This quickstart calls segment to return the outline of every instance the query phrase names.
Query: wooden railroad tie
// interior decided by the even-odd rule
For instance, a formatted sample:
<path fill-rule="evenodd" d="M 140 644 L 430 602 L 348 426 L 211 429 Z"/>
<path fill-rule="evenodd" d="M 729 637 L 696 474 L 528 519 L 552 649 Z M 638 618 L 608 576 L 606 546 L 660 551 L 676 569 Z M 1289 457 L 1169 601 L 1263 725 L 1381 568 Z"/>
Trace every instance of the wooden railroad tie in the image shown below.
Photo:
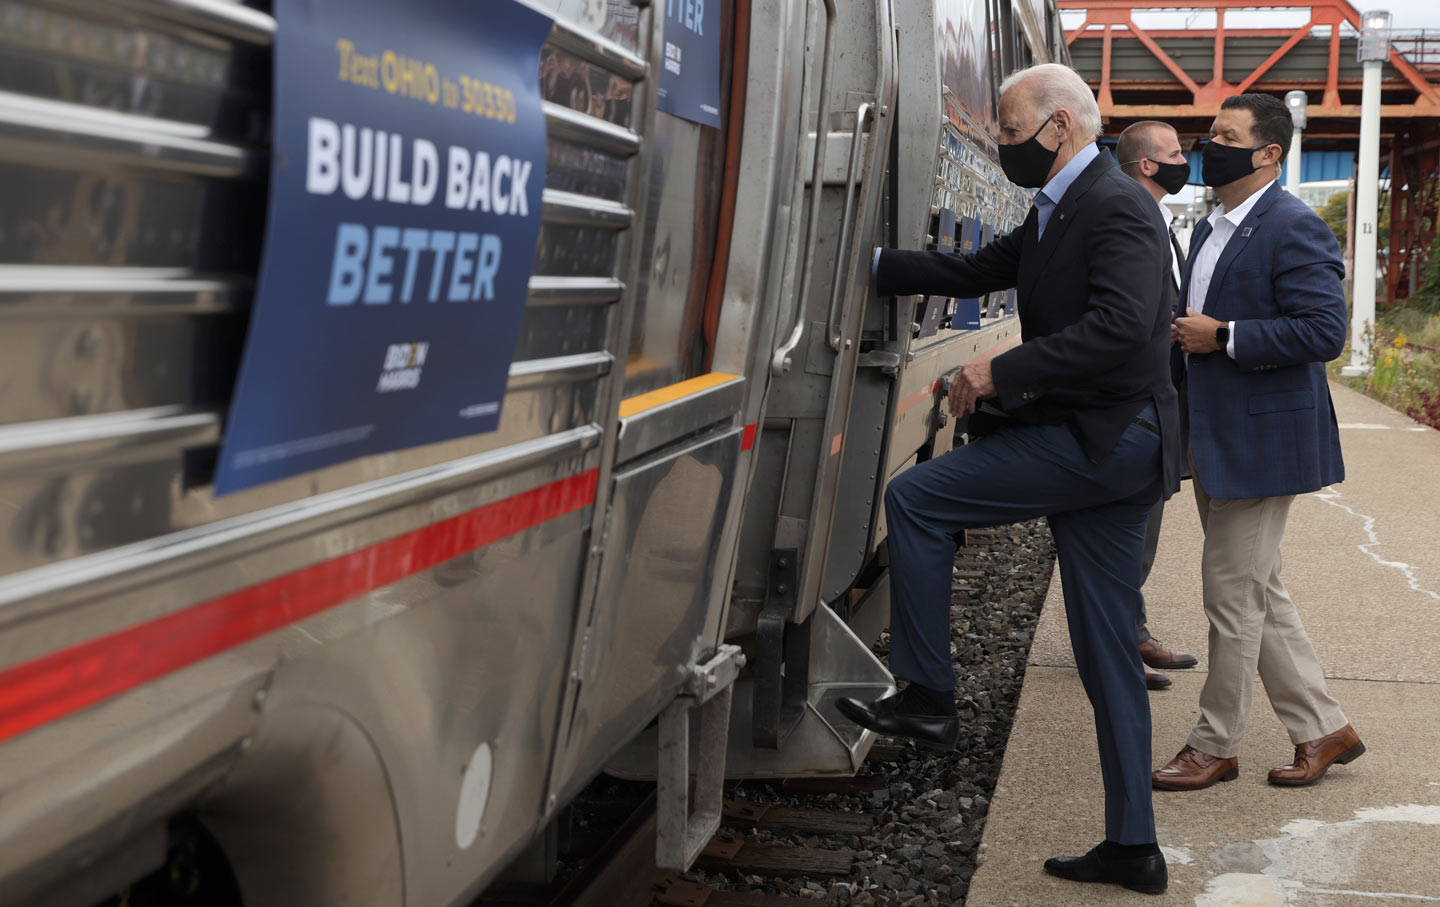
<path fill-rule="evenodd" d="M 826 794 L 830 793 L 847 794 L 866 793 L 888 788 L 889 782 L 884 775 L 862 775 L 851 777 L 808 777 L 786 778 L 780 785 L 781 789 L 789 792 Z"/>
<path fill-rule="evenodd" d="M 727 826 L 745 828 L 783 829 L 817 835 L 834 834 L 856 835 L 869 833 L 875 825 L 875 817 L 866 814 L 816 808 L 792 808 L 749 803 L 745 801 L 726 800 L 723 807 L 722 820 Z"/>
<path fill-rule="evenodd" d="M 904 758 L 907 747 L 903 744 L 874 743 L 868 753 L 865 761 L 869 762 L 890 763 L 900 763 Z"/>
<path fill-rule="evenodd" d="M 800 874 L 806 876 L 821 876 L 842 877 L 851 874 L 854 859 L 853 852 L 847 849 L 834 850 L 779 844 L 721 841 L 712 839 L 701 853 L 696 865 L 709 871 L 738 871 L 751 874 Z"/>
<path fill-rule="evenodd" d="M 656 896 L 653 903 L 659 907 L 794 907 L 798 899 L 793 897 L 742 891 L 720 891 L 712 887 L 673 878 Z"/>

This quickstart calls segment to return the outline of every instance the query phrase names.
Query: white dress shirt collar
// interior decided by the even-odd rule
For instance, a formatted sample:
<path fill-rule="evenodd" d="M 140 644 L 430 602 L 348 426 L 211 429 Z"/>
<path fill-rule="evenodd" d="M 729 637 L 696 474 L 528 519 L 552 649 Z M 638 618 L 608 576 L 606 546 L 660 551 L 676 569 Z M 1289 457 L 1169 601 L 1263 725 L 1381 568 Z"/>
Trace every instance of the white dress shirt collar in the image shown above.
<path fill-rule="evenodd" d="M 1172 228 L 1175 215 L 1165 204 L 1156 201 L 1167 229 L 1167 250 L 1171 263 L 1172 276 L 1176 287 L 1180 285 L 1182 277 L 1180 263 L 1177 259 L 1174 246 L 1170 241 L 1174 235 Z"/>
<path fill-rule="evenodd" d="M 1232 227 L 1238 228 L 1243 222 L 1258 201 L 1273 184 L 1273 180 L 1252 194 L 1233 210 L 1229 210 L 1222 204 L 1210 215 L 1209 220 L 1212 230 L 1216 225 L 1218 220 L 1223 219 L 1229 222 Z"/>

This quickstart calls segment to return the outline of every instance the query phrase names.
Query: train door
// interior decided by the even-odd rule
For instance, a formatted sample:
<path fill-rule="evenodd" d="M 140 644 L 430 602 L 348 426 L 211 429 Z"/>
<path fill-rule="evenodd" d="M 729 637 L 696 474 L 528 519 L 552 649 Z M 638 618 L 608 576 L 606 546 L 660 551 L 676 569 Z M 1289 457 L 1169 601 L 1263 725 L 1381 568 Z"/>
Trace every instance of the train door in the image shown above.
<path fill-rule="evenodd" d="M 552 771 L 551 802 L 564 802 L 686 689 L 690 668 L 711 661 L 719 649 L 739 520 L 768 360 L 756 347 L 766 341 L 767 283 L 775 197 L 786 189 L 776 169 L 796 156 L 794 133 L 778 127 L 794 71 L 779 43 L 795 31 L 796 3 L 756 4 L 746 0 L 722 0 L 706 10 L 719 12 L 717 115 L 712 120 L 647 107 L 646 144 L 636 165 L 647 195 L 638 203 L 632 250 L 623 279 L 635 306 L 621 330 L 622 369 L 617 431 L 604 451 L 608 507 L 595 517 L 593 567 L 574 638 L 561 740 Z M 663 72 L 673 29 L 688 28 L 681 5 L 656 5 L 641 16 L 644 49 L 651 73 Z M 655 748 L 646 749 L 640 773 L 655 773 Z"/>
<path fill-rule="evenodd" d="M 750 666 L 738 689 L 727 772 L 733 776 L 808 771 L 852 772 L 870 738 L 829 708 L 837 696 L 888 689 L 888 675 L 823 602 L 829 549 L 836 523 L 839 498 L 866 493 L 846 471 L 864 470 L 878 454 L 880 420 L 889 384 L 869 350 L 871 335 L 884 332 L 884 307 L 870 289 L 869 251 L 881 238 L 880 213 L 895 105 L 896 46 L 890 0 L 811 4 L 805 49 L 806 80 L 798 126 L 805 138 L 805 154 L 796 169 L 792 225 L 779 277 L 781 296 L 768 366 L 769 385 L 745 513 L 727 633 L 745 643 Z"/>

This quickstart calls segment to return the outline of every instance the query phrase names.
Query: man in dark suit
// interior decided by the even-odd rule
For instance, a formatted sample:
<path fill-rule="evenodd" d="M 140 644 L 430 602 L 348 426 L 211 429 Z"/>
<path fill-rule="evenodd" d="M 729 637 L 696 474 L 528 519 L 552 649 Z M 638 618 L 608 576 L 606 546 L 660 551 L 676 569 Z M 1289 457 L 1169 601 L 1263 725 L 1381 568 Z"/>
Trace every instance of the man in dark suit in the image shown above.
<path fill-rule="evenodd" d="M 950 657 L 949 600 L 955 534 L 961 529 L 1048 517 L 1058 554 L 1070 631 L 1080 677 L 1094 708 L 1105 796 L 1106 840 L 1084 856 L 1048 859 L 1046 872 L 1078 881 L 1118 883 L 1140 891 L 1163 892 L 1168 879 L 1156 839 L 1149 784 L 1150 714 L 1135 633 L 1140 603 L 1140 564 L 1146 516 L 1155 501 L 1178 486 L 1177 410 L 1168 368 L 1170 311 L 1163 301 L 1167 235 L 1153 200 L 1094 143 L 1102 124 L 1093 95 L 1073 69 L 1045 63 L 1014 74 L 1002 86 L 1000 163 L 1013 183 L 1041 189 L 1024 224 L 972 254 L 882 250 L 874 264 L 879 293 L 973 297 L 1015 286 L 1023 343 L 991 360 L 966 363 L 951 387 L 952 412 L 969 415 L 981 400 L 999 424 L 990 435 L 905 471 L 886 491 L 892 594 L 890 670 L 910 682 L 900 694 L 875 701 L 841 700 L 841 712 L 864 727 L 940 747 L 952 747 L 960 730 L 953 695 L 956 680 Z"/>
<path fill-rule="evenodd" d="M 1342 266 L 1335 237 L 1316 214 L 1276 182 L 1293 129 L 1286 105 L 1270 95 L 1246 94 L 1224 100 L 1203 153 L 1202 178 L 1216 190 L 1221 206 L 1193 232 L 1181 293 L 1189 314 L 1177 319 L 1173 334 L 1186 359 L 1185 382 L 1194 490 L 1205 535 L 1202 563 L 1203 600 L 1210 626 L 1208 675 L 1200 697 L 1200 716 L 1180 754 L 1152 775 L 1157 789 L 1195 790 L 1238 777 L 1238 749 L 1250 708 L 1257 669 L 1273 707 L 1295 743 L 1295 760 L 1268 773 L 1271 784 L 1296 786 L 1314 783 L 1335 763 L 1345 764 L 1364 753 L 1364 746 L 1327 690 L 1319 662 L 1280 577 L 1282 537 L 1293 497 L 1344 480 L 1339 436 L 1323 363 L 1340 355 L 1348 329 Z"/>
<path fill-rule="evenodd" d="M 1177 309 L 1179 284 L 1184 257 L 1172 227 L 1173 213 L 1163 203 L 1164 197 L 1177 193 L 1188 183 L 1191 169 L 1182 149 L 1175 129 L 1165 122 L 1150 120 L 1133 123 L 1121 132 L 1117 143 L 1116 153 L 1121 170 L 1136 180 L 1154 199 L 1167 227 L 1169 267 L 1164 289 L 1167 304 L 1175 315 L 1184 314 Z M 1144 665 L 1147 687 L 1151 690 L 1168 688 L 1172 681 L 1157 669 L 1181 669 L 1193 667 L 1199 662 L 1194 655 L 1172 649 L 1153 636 L 1149 630 L 1143 590 L 1156 557 L 1165 501 L 1156 502 L 1147 520 L 1141 575 L 1142 597 L 1138 628 L 1139 648 Z M 1183 361 L 1178 350 L 1172 350 L 1172 377 L 1178 388 L 1183 368 Z M 1182 419 L 1181 450 L 1186 447 Z"/>

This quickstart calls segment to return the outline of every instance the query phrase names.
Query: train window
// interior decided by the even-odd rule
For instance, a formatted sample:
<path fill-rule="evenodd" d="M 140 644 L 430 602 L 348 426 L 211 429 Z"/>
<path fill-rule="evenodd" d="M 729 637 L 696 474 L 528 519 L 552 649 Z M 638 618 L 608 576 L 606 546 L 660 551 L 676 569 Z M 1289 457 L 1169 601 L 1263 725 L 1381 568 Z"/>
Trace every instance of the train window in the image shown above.
<path fill-rule="evenodd" d="M 991 13 L 990 4 L 969 4 L 948 0 L 936 5 L 942 52 L 941 77 L 945 97 L 947 119 L 958 128 L 974 127 L 985 133 L 994 133 L 996 120 L 994 97 L 994 80 L 997 68 L 994 52 L 995 20 Z"/>
<path fill-rule="evenodd" d="M 1002 40 L 999 10 L 1001 0 L 988 0 L 985 6 L 988 47 L 991 102 L 998 114 L 999 85 L 1007 71 L 1002 56 Z"/>
<path fill-rule="evenodd" d="M 639 52 L 639 8 L 645 3 L 637 3 L 632 0 L 604 0 L 606 9 L 604 24 L 600 30 L 601 35 L 633 52 Z"/>
<path fill-rule="evenodd" d="M 630 339 L 624 392 L 627 399 L 707 372 L 711 353 L 707 327 L 715 325 L 719 298 L 707 299 L 721 229 L 720 216 L 726 148 L 726 129 L 704 126 L 658 111 L 651 137 L 650 171 L 643 180 L 652 192 L 641 237 L 643 268 L 635 275 L 637 302 Z M 733 37 L 733 4 L 727 0 L 722 7 L 720 45 L 723 49 L 720 76 L 722 117 L 728 116 Z"/>
<path fill-rule="evenodd" d="M 542 51 L 540 65 L 541 92 L 546 100 L 580 111 L 623 127 L 631 126 L 632 104 L 632 84 L 626 80 L 552 46 L 548 46 Z"/>

